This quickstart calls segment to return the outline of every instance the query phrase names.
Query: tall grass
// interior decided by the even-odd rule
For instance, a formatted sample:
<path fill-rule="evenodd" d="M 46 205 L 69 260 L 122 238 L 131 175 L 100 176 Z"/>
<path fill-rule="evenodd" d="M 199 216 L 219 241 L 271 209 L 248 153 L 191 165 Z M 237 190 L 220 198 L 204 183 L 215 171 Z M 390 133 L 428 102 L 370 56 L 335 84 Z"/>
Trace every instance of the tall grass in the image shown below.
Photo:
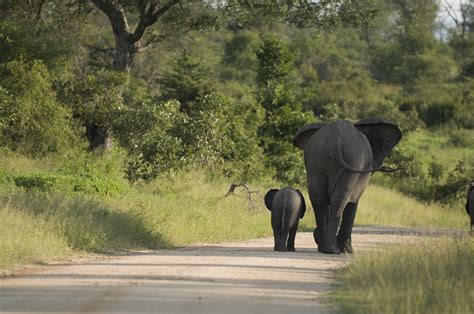
<path fill-rule="evenodd" d="M 339 307 L 340 312 L 345 313 L 474 313 L 474 243 L 471 238 L 456 239 L 448 238 L 426 240 L 413 244 L 370 252 L 360 256 L 346 268 L 338 272 L 338 278 L 341 282 L 331 296 Z"/>
<path fill-rule="evenodd" d="M 446 128 L 435 131 L 424 129 L 413 132 L 409 134 L 406 140 L 406 144 L 414 151 L 418 151 L 417 157 L 426 164 L 431 161 L 435 161 L 440 163 L 449 168 L 452 168 L 460 160 L 464 160 L 466 167 L 472 167 L 474 163 L 473 145 L 474 141 L 474 130 L 469 130 L 465 129 L 459 130 Z"/>
<path fill-rule="evenodd" d="M 399 192 L 383 187 L 375 185 L 369 185 L 362 197 L 360 201 L 356 218 L 356 224 L 365 225 L 384 225 L 401 226 L 424 227 L 464 228 L 468 228 L 468 217 L 465 212 L 457 207 L 444 206 L 437 204 L 425 204 L 406 196 Z"/>
<path fill-rule="evenodd" d="M 63 257 L 71 252 L 62 237 L 58 235 L 53 225 L 49 223 L 41 217 L 37 217 L 31 213 L 27 213 L 20 211 L 8 201 L 3 200 L 0 209 L 0 219 L 1 223 L 0 234 L 0 269 L 4 269 L 19 265 L 26 264 Z"/>
<path fill-rule="evenodd" d="M 0 185 L 0 220 L 5 222 L 0 230 L 0 268 L 49 259 L 76 251 L 98 252 L 134 249 L 153 249 L 180 246 L 198 242 L 216 242 L 254 238 L 271 234 L 268 211 L 263 207 L 263 202 L 259 199 L 250 210 L 245 193 L 237 191 L 236 195 L 225 197 L 228 186 L 223 178 L 211 179 L 204 171 L 183 173 L 172 179 L 165 179 L 146 186 L 129 187 L 126 193 L 111 196 L 93 195 L 55 191 L 39 191 Z"/>

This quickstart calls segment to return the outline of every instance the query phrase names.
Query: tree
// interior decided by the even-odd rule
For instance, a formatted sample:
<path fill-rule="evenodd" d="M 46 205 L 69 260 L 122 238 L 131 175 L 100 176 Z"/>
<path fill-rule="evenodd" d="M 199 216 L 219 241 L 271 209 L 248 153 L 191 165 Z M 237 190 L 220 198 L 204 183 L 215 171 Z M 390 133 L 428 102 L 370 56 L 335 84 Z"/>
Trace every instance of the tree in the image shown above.
<path fill-rule="evenodd" d="M 455 23 L 455 27 L 451 31 L 451 36 L 449 44 L 454 49 L 457 62 L 461 68 L 461 76 L 473 78 L 474 76 L 474 0 L 468 0 L 460 2 L 459 11 L 458 13 L 455 8 L 446 1 L 446 8 L 445 8 L 453 22 Z"/>
<path fill-rule="evenodd" d="M 186 2 L 177 0 L 159 1 L 155 1 L 137 0 L 133 1 L 121 0 L 91 0 L 94 5 L 108 17 L 114 36 L 115 44 L 112 67 L 113 71 L 129 73 L 133 60 L 138 52 L 151 48 L 153 44 L 163 38 L 163 34 L 160 34 L 160 29 L 149 30 L 160 20 L 165 20 L 160 26 L 163 28 L 185 29 L 186 30 L 204 27 L 215 24 L 215 19 L 205 9 L 210 8 L 210 4 L 203 3 L 199 8 L 191 1 Z M 91 148 L 96 149 L 99 147 L 110 148 L 112 134 L 110 125 L 100 125 L 92 123 L 86 123 L 87 133 L 94 134 L 91 142 Z M 137 19 L 136 25 L 132 28 L 129 19 Z M 143 43 L 147 30 L 149 34 L 144 45 Z"/>
<path fill-rule="evenodd" d="M 69 11 L 64 1 L 47 1 L 34 0 L 30 1 L 0 1 L 0 87 L 3 101 L 0 106 L 0 120 L 2 136 L 1 143 L 11 149 L 29 156 L 37 156 L 60 151 L 76 140 L 72 130 L 72 114 L 60 95 L 64 83 L 73 77 L 72 70 L 75 61 L 81 54 L 77 40 L 80 36 L 77 21 L 67 18 Z"/>
<path fill-rule="evenodd" d="M 198 28 L 216 26 L 218 21 L 216 13 L 220 11 L 227 12 L 235 23 L 263 18 L 273 22 L 279 20 L 303 26 L 329 27 L 338 23 L 348 23 L 352 25 L 360 25 L 371 19 L 376 12 L 373 6 L 372 0 L 347 1 L 337 1 L 333 0 L 320 2 L 291 0 L 280 3 L 273 1 L 260 1 L 256 3 L 245 1 L 234 0 L 222 3 L 210 1 L 201 2 L 172 0 L 162 1 L 130 0 L 91 0 L 93 4 L 109 18 L 114 35 L 115 41 L 113 69 L 117 71 L 128 72 L 135 56 L 138 52 L 149 48 L 156 41 L 163 38 L 162 30 L 170 27 L 180 32 Z M 160 28 L 154 27 L 143 46 L 142 43 L 147 31 L 161 22 Z M 136 18 L 137 22 L 132 30 L 127 13 L 131 16 Z M 103 130 L 102 135 L 111 136 L 109 130 Z M 107 138 L 103 138 L 103 143 L 110 142 Z M 100 129 L 100 125 L 95 127 Z"/>
<path fill-rule="evenodd" d="M 265 0 L 257 1 L 231 0 L 226 2 L 225 9 L 231 17 L 230 25 L 234 28 L 240 28 L 246 25 L 252 25 L 266 23 L 283 23 L 295 25 L 298 27 L 314 27 L 324 30 L 330 30 L 335 26 L 341 24 L 348 25 L 354 27 L 363 27 L 367 26 L 380 10 L 376 0 L 354 0 L 350 1 L 338 0 L 312 1 L 314 0 L 289 0 L 283 1 Z"/>
<path fill-rule="evenodd" d="M 293 63 L 294 55 L 290 52 L 287 44 L 274 36 L 268 36 L 262 40 L 261 46 L 257 53 L 259 63 L 257 77 L 259 86 L 258 99 L 265 110 L 264 124 L 260 127 L 259 133 L 266 158 L 266 166 L 274 172 L 276 179 L 289 183 L 299 183 L 303 176 L 303 168 L 301 162 L 301 153 L 292 147 L 292 140 L 298 129 L 311 120 L 313 114 L 303 111 L 301 103 L 297 101 L 295 95 L 292 90 L 294 87 L 288 79 L 290 73 L 294 67 Z"/>
<path fill-rule="evenodd" d="M 454 29 L 456 37 L 458 37 L 462 40 L 465 40 L 469 32 L 474 32 L 474 0 L 461 0 L 459 6 L 459 12 L 450 2 L 445 0 L 444 3 L 444 9 L 450 18 L 455 24 L 455 28 Z"/>
<path fill-rule="evenodd" d="M 192 109 L 192 103 L 198 98 L 210 93 L 213 89 L 212 75 L 210 75 L 211 71 L 203 66 L 198 60 L 194 60 L 190 54 L 185 50 L 183 50 L 170 71 L 164 73 L 159 81 L 162 88 L 162 96 L 165 100 L 174 99 L 178 100 L 181 104 L 181 110 L 189 114 Z"/>
<path fill-rule="evenodd" d="M 73 135 L 71 125 L 71 113 L 61 104 L 57 101 L 55 92 L 52 85 L 50 74 L 43 62 L 38 60 L 30 62 L 21 59 L 8 62 L 0 66 L 0 144 L 8 147 L 13 150 L 29 156 L 39 156 L 53 152 L 57 152 L 66 147 L 71 141 Z"/>
<path fill-rule="evenodd" d="M 438 10 L 438 6 L 436 0 L 420 0 L 416 1 L 402 0 L 392 0 L 393 10 L 395 18 L 394 25 L 395 32 L 388 39 L 387 43 L 380 45 L 373 50 L 373 59 L 375 66 L 375 74 L 380 80 L 387 82 L 401 84 L 408 89 L 413 88 L 417 83 L 426 79 L 432 82 L 436 81 L 438 82 L 445 81 L 449 76 L 449 74 L 454 75 L 452 70 L 453 64 L 448 54 L 443 51 L 441 45 L 434 37 L 434 31 L 435 21 Z"/>

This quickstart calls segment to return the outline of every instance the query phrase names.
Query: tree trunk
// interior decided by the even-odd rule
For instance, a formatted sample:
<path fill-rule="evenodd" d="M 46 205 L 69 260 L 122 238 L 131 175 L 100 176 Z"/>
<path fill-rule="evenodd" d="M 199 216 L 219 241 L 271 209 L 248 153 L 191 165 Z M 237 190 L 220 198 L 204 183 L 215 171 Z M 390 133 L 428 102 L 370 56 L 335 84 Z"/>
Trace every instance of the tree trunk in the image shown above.
<path fill-rule="evenodd" d="M 113 70 L 120 72 L 124 72 L 129 73 L 132 64 L 136 53 L 138 52 L 139 42 L 134 42 L 129 34 L 115 34 L 115 51 L 113 63 Z"/>
<path fill-rule="evenodd" d="M 98 153 L 112 149 L 112 130 L 110 127 L 100 126 L 86 121 L 85 125 L 87 138 L 89 142 L 89 146 L 91 150 Z"/>

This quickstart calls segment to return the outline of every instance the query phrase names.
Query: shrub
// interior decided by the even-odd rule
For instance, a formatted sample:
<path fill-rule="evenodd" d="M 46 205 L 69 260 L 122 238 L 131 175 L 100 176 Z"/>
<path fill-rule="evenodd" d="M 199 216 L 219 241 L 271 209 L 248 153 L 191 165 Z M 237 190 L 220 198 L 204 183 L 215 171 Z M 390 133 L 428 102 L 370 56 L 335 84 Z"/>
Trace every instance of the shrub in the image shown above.
<path fill-rule="evenodd" d="M 470 134 L 474 134 L 474 133 L 464 129 L 458 129 L 450 132 L 448 142 L 449 145 L 456 147 L 465 147 L 474 148 L 474 136 Z"/>
<path fill-rule="evenodd" d="M 116 136 L 120 143 L 126 150 L 128 154 L 128 165 L 126 170 L 127 178 L 133 182 L 140 179 L 148 180 L 181 168 L 188 162 L 188 157 L 184 152 L 181 139 L 177 133 L 177 130 L 183 127 L 187 122 L 187 115 L 179 111 L 180 104 L 176 101 L 169 101 L 156 104 L 143 104 L 136 109 L 129 108 L 122 110 L 114 124 L 114 128 Z"/>
<path fill-rule="evenodd" d="M 212 79 L 209 79 L 210 69 L 205 68 L 198 60 L 193 59 L 189 53 L 184 49 L 171 70 L 161 76 L 160 81 L 164 100 L 170 100 L 174 99 L 180 102 L 182 111 L 189 113 L 193 108 L 193 102 L 199 97 L 201 97 L 211 92 L 214 88 Z"/>
<path fill-rule="evenodd" d="M 432 126 L 445 123 L 451 120 L 455 116 L 456 108 L 455 104 L 451 102 L 441 103 L 443 102 L 435 102 L 426 105 L 419 108 L 419 112 L 422 119 L 426 124 L 428 126 Z"/>
<path fill-rule="evenodd" d="M 47 173 L 12 174 L 8 174 L 8 182 L 6 179 L 3 183 L 8 183 L 13 182 L 18 187 L 24 188 L 30 191 L 49 191 L 76 192 L 86 194 L 94 194 L 103 196 L 110 195 L 117 195 L 125 191 L 125 187 L 119 183 L 112 179 L 95 170 L 90 170 L 86 172 L 78 174 L 67 174 L 59 172 Z"/>
<path fill-rule="evenodd" d="M 48 70 L 41 61 L 27 61 L 20 59 L 1 65 L 0 70 L 0 131 L 2 135 L 0 139 L 0 144 L 20 153 L 32 156 L 38 156 L 64 149 L 73 137 L 71 126 L 71 113 L 57 101 Z"/>
<path fill-rule="evenodd" d="M 203 165 L 220 170 L 225 176 L 238 183 L 247 183 L 259 177 L 263 169 L 263 157 L 257 136 L 258 129 L 261 125 L 263 118 L 262 108 L 254 102 L 238 101 L 218 93 L 211 93 L 201 98 L 196 102 L 195 109 L 190 117 L 190 122 L 182 135 L 183 142 L 187 152 L 191 152 L 195 159 L 195 164 Z"/>
<path fill-rule="evenodd" d="M 31 174 L 27 175 L 18 175 L 13 177 L 13 180 L 16 186 L 25 188 L 29 190 L 37 189 L 45 191 L 46 190 L 50 190 L 58 181 L 56 176 L 48 174 Z"/>

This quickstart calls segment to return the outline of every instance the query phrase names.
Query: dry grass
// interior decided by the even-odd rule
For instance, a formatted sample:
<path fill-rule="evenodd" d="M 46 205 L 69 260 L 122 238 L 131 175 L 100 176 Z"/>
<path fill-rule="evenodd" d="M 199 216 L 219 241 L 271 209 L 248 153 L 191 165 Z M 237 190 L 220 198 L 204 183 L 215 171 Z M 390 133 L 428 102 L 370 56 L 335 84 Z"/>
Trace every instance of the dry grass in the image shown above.
<path fill-rule="evenodd" d="M 438 238 L 425 240 L 414 244 L 395 247 L 367 253 L 360 256 L 346 268 L 339 272 L 338 277 L 341 283 L 332 295 L 333 300 L 339 307 L 340 312 L 347 313 L 474 313 L 474 243 L 471 238 L 456 239 L 450 238 Z"/>

